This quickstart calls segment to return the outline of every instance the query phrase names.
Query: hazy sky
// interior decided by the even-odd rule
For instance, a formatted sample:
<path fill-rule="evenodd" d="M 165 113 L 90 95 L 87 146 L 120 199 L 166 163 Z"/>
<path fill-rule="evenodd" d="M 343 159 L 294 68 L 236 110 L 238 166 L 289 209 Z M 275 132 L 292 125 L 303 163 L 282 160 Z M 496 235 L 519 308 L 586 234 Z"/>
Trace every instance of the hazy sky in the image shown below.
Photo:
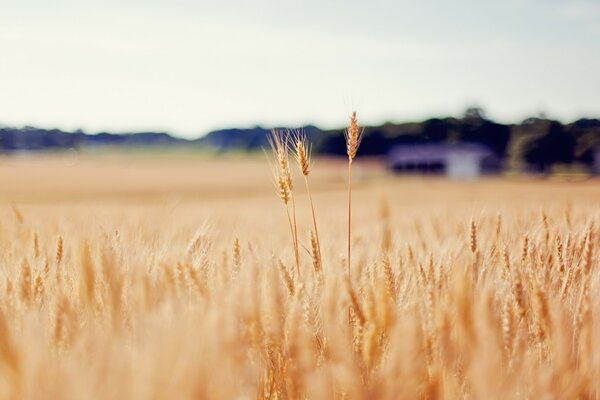
<path fill-rule="evenodd" d="M 212 129 L 232 126 L 275 125 L 295 126 L 310 122 L 333 128 L 342 124 L 351 110 L 356 107 L 363 122 L 405 121 L 435 115 L 460 115 L 467 105 L 482 105 L 490 117 L 510 122 L 541 112 L 567 121 L 582 116 L 600 116 L 600 0 L 460 0 L 388 1 L 264 0 L 240 2 L 176 0 L 0 0 L 0 124 L 83 129 L 89 131 L 166 130 L 179 135 L 196 136 Z"/>

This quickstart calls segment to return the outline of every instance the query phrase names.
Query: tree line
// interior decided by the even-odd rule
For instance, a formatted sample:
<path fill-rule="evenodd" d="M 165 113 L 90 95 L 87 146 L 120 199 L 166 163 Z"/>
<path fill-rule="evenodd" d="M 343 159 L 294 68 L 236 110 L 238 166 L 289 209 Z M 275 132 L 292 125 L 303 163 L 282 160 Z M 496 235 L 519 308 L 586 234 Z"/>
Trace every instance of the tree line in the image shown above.
<path fill-rule="evenodd" d="M 391 147 L 399 145 L 437 143 L 478 143 L 487 146 L 501 159 L 505 168 L 525 169 L 534 172 L 547 172 L 557 165 L 575 165 L 590 169 L 600 145 L 600 119 L 581 119 L 567 124 L 542 116 L 528 118 L 517 124 L 502 124 L 489 119 L 481 108 L 468 108 L 461 117 L 432 118 L 419 122 L 393 123 L 365 127 L 360 151 L 363 156 L 385 156 Z M 204 136 L 191 140 L 174 137 L 166 132 L 144 132 L 119 134 L 103 132 L 98 134 L 87 134 L 83 131 L 67 132 L 55 129 L 48 130 L 31 127 L 20 128 L 0 127 L 0 151 L 7 153 L 18 151 L 33 151 L 111 147 L 156 147 L 185 146 L 217 152 L 240 151 L 257 151 L 267 146 L 267 136 L 270 129 L 259 127 L 244 129 L 227 129 L 211 132 Z M 304 130 L 313 144 L 313 152 L 317 154 L 345 156 L 346 152 L 343 129 L 323 130 L 314 126 L 305 126 Z"/>

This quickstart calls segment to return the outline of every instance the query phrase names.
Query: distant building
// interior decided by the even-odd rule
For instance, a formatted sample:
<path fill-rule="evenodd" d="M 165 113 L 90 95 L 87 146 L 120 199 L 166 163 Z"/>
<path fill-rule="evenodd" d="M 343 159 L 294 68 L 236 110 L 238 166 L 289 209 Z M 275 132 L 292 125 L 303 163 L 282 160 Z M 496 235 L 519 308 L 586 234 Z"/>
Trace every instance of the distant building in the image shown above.
<path fill-rule="evenodd" d="M 410 145 L 400 145 L 392 148 L 388 154 L 388 166 L 391 170 L 401 173 L 414 174 L 445 175 L 451 178 L 460 179 L 473 179 L 485 174 L 499 173 L 500 167 L 500 160 L 490 149 L 482 145 L 473 143 L 465 143 L 463 144 L 432 144 Z"/>

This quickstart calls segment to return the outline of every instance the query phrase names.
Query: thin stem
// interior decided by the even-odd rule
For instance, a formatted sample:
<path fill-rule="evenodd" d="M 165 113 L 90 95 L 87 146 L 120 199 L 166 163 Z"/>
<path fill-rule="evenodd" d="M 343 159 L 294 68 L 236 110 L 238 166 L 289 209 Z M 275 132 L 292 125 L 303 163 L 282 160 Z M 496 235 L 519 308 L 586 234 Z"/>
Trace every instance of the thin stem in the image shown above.
<path fill-rule="evenodd" d="M 316 218 L 313 202 L 311 192 L 309 188 L 308 180 L 306 176 L 304 178 L 307 191 L 310 203 L 312 215 L 314 229 L 317 243 L 319 259 L 321 259 L 322 261 L 321 254 L 321 250 L 319 236 L 317 227 Z"/>
<path fill-rule="evenodd" d="M 290 228 L 294 249 L 296 265 L 296 269 L 299 277 L 299 260 L 297 248 L 296 244 L 296 240 L 294 232 L 294 225 L 293 225 L 289 210 L 289 207 L 286 206 L 286 212 L 288 221 Z"/>
<path fill-rule="evenodd" d="M 297 228 L 296 212 L 295 197 L 292 191 L 291 193 L 292 202 L 293 222 L 293 231 L 294 251 L 296 264 L 297 274 L 298 278 L 300 278 L 299 255 L 298 243 Z"/>
<path fill-rule="evenodd" d="M 351 257 L 351 222 L 352 206 L 351 208 L 352 200 L 352 159 L 349 159 L 348 168 L 348 229 L 347 252 L 347 265 L 348 279 L 350 279 Z"/>

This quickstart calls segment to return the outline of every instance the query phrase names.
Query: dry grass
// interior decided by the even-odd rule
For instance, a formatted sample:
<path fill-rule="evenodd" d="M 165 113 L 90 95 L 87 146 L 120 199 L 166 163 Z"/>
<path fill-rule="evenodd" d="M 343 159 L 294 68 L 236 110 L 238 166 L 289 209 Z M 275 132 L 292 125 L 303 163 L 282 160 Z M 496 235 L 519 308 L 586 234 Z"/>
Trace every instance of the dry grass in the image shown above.
<path fill-rule="evenodd" d="M 348 280 L 346 267 L 346 164 L 318 160 L 310 167 L 311 189 L 318 220 L 313 224 L 311 203 L 304 190 L 296 190 L 296 226 L 300 263 L 296 272 L 294 245 L 280 199 L 274 194 L 265 160 L 114 161 L 110 166 L 98 159 L 81 159 L 73 166 L 51 158 L 22 161 L 1 160 L 0 230 L 0 398 L 129 398 L 301 399 L 418 398 L 597 398 L 600 393 L 600 352 L 594 348 L 600 338 L 598 254 L 600 185 L 596 182 L 522 181 L 497 180 L 468 183 L 390 178 L 372 165 L 360 163 L 360 156 L 354 162 L 352 254 L 353 266 Z M 294 179 L 304 179 L 300 169 L 291 171 Z M 318 221 L 320 245 L 314 233 Z"/>

